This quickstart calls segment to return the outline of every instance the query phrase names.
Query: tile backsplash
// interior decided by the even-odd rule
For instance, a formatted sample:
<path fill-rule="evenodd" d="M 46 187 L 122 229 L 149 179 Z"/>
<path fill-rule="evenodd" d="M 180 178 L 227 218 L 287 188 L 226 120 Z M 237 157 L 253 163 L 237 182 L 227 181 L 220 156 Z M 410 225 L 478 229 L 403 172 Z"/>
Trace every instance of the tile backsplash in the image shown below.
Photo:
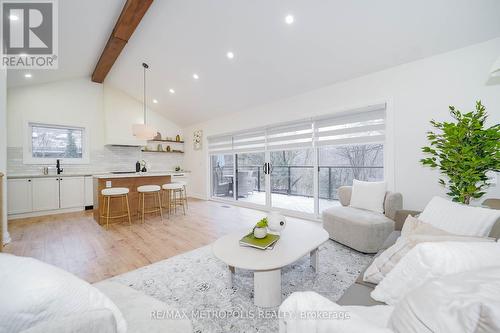
<path fill-rule="evenodd" d="M 150 152 L 141 152 L 139 147 L 105 146 L 100 150 L 95 150 L 90 152 L 90 163 L 79 165 L 61 163 L 65 173 L 85 173 L 92 174 L 116 171 L 135 171 L 135 165 L 137 161 L 145 160 L 148 171 L 161 171 L 172 170 L 177 166 L 183 167 L 183 154 L 166 154 Z M 22 147 L 8 147 L 7 154 L 7 172 L 12 175 L 17 174 L 42 174 L 42 169 L 45 165 L 23 164 L 23 154 Z M 55 165 L 49 167 L 50 173 L 55 173 Z"/>

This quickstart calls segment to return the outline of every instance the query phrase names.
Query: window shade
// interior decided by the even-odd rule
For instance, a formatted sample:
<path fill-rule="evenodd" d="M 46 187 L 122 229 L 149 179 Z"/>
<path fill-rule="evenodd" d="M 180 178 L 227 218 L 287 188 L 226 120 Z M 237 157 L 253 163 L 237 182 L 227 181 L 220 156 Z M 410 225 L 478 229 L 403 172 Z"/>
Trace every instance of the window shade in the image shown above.
<path fill-rule="evenodd" d="M 284 149 L 298 147 L 312 147 L 313 137 L 312 122 L 310 121 L 308 122 L 298 123 L 291 125 L 283 126 L 270 129 L 267 132 L 267 145 L 269 149 Z"/>
<path fill-rule="evenodd" d="M 315 138 L 317 146 L 336 145 L 383 142 L 385 140 L 385 109 L 379 109 L 337 117 L 331 117 L 315 121 Z"/>
<path fill-rule="evenodd" d="M 265 131 L 255 131 L 257 132 L 252 132 L 240 134 L 233 135 L 233 145 L 232 150 L 238 152 L 242 152 L 261 151 L 265 149 L 266 135 Z"/>
<path fill-rule="evenodd" d="M 217 136 L 208 138 L 208 149 L 210 154 L 225 153 L 230 153 L 301 148 L 312 148 L 314 143 L 319 146 L 373 143 L 385 141 L 385 127 L 386 123 L 385 104 L 377 104 L 335 115 L 296 122 L 291 124 L 281 125 L 229 135 Z"/>

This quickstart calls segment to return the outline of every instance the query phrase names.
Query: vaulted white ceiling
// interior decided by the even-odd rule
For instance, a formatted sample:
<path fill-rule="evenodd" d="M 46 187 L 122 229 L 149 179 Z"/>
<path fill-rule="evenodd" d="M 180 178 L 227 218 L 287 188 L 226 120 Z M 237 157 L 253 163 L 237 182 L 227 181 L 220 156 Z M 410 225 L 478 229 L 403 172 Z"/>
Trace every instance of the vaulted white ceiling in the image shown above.
<path fill-rule="evenodd" d="M 105 82 L 124 91 L 142 101 L 142 61 L 150 65 L 148 81 L 148 102 L 151 107 L 181 125 L 191 124 L 228 113 L 291 96 L 320 87 L 500 36 L 500 0 L 419 0 L 354 0 L 350 1 L 332 0 L 156 0 L 151 7 L 119 58 Z M 35 71 L 32 79 L 26 81 L 21 71 L 9 71 L 9 86 L 46 82 L 80 76 L 90 76 L 123 5 L 124 0 L 59 0 L 60 26 L 60 69 L 56 71 Z M 289 25 L 284 22 L 285 15 L 294 15 L 295 22 Z M 228 51 L 234 52 L 235 58 L 231 61 L 225 56 Z M 192 79 L 195 72 L 200 76 L 199 80 Z M 175 90 L 175 95 L 169 92 L 170 87 Z M 152 99 L 157 99 L 159 104 L 153 104 Z"/>

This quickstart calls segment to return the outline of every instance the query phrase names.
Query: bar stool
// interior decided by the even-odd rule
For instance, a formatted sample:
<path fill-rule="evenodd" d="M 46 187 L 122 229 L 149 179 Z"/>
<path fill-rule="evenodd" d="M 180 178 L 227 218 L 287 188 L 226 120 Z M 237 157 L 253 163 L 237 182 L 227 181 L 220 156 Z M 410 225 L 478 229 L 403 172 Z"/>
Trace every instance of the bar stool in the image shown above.
<path fill-rule="evenodd" d="M 137 188 L 138 194 L 138 214 L 141 214 L 142 218 L 142 223 L 144 223 L 144 215 L 147 213 L 152 213 L 159 212 L 162 220 L 163 220 L 162 208 L 161 204 L 161 200 L 160 196 L 161 188 L 159 185 L 142 185 Z M 158 207 L 147 211 L 146 212 L 145 205 L 145 199 L 146 195 L 150 195 L 158 201 Z"/>
<path fill-rule="evenodd" d="M 162 187 L 166 196 L 167 203 L 166 203 L 169 216 L 173 208 L 175 214 L 177 210 L 177 206 L 182 205 L 184 216 L 185 214 L 185 205 L 182 196 L 183 184 L 172 182 L 174 183 L 168 183 L 163 185 Z M 180 196 L 177 198 L 177 194 Z"/>
<path fill-rule="evenodd" d="M 106 188 L 101 191 L 101 195 L 103 196 L 103 204 L 101 209 L 100 218 L 106 219 L 106 229 L 110 228 L 109 227 L 109 219 L 115 219 L 119 218 L 128 217 L 129 225 L 131 225 L 130 211 L 128 198 L 129 188 L 121 188 L 117 187 L 115 188 Z M 115 216 L 111 216 L 110 211 L 110 205 L 111 199 L 116 199 L 121 197 L 122 208 L 122 212 L 125 213 L 125 203 L 126 205 L 126 214 L 119 215 Z"/>
<path fill-rule="evenodd" d="M 181 192 L 181 197 L 185 203 L 186 209 L 188 209 L 188 205 L 187 192 L 186 188 L 187 184 L 187 182 L 183 181 L 176 181 L 175 183 L 181 184 L 183 188 L 182 188 Z"/>

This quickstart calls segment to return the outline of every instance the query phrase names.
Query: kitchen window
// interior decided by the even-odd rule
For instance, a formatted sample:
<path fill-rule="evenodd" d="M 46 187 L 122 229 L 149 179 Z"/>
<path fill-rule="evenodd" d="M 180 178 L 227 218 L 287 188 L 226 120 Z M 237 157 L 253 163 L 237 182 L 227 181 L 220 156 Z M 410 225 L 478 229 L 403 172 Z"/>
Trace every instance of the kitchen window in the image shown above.
<path fill-rule="evenodd" d="M 88 164 L 88 158 L 87 141 L 88 137 L 86 128 L 82 127 L 34 123 L 28 123 L 24 150 L 24 164 L 53 164 L 58 158 L 65 163 L 72 164 Z"/>

